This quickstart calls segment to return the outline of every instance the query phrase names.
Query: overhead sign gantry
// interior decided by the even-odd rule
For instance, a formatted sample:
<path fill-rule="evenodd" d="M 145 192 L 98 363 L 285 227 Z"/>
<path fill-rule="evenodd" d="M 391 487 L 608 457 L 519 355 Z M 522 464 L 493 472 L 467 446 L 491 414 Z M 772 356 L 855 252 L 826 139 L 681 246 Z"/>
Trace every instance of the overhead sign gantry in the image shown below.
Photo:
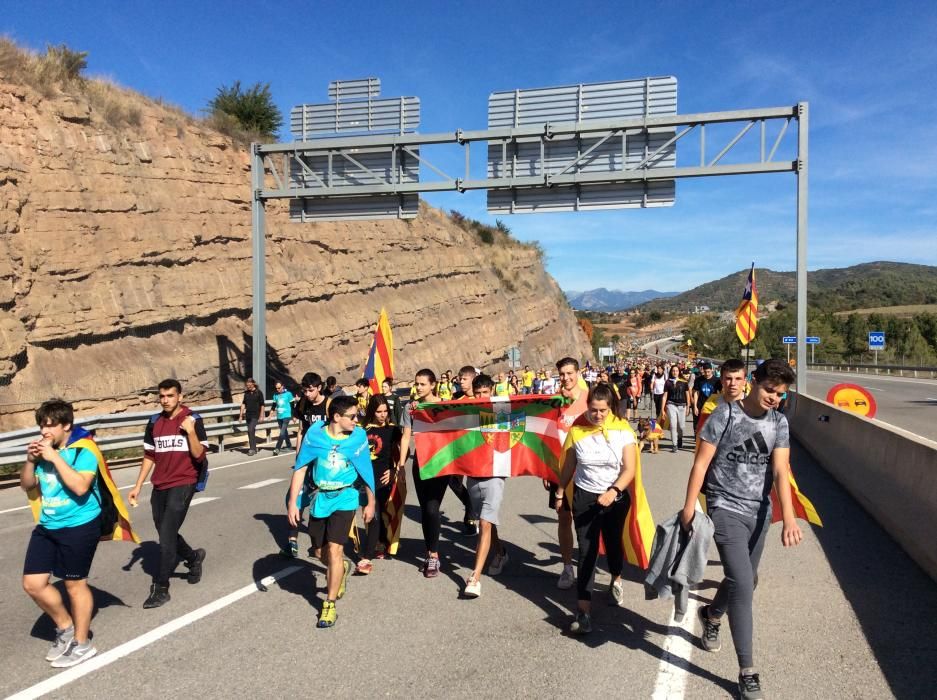
<path fill-rule="evenodd" d="M 497 92 L 489 96 L 488 129 L 421 134 L 415 132 L 420 120 L 420 100 L 416 97 L 380 98 L 380 81 L 375 78 L 329 83 L 329 103 L 296 106 L 291 113 L 292 143 L 252 144 L 253 298 L 253 340 L 253 374 L 261 387 L 266 385 L 265 272 L 265 202 L 272 199 L 289 199 L 292 220 L 307 221 L 416 217 L 420 192 L 487 190 L 489 211 L 496 214 L 594 210 L 674 205 L 676 180 L 699 177 L 791 172 L 796 175 L 797 341 L 798 390 L 806 394 L 806 300 L 808 103 L 779 107 L 677 115 L 677 80 L 665 77 Z M 454 175 L 430 160 L 428 150 L 456 147 L 464 150 L 464 170 Z M 796 154 L 778 157 L 792 121 L 797 123 Z M 471 145 L 485 145 L 485 172 L 481 176 L 472 169 Z M 724 125 L 733 126 L 734 135 L 714 148 L 706 128 L 722 130 Z M 677 143 L 681 143 L 681 159 L 677 160 Z"/>

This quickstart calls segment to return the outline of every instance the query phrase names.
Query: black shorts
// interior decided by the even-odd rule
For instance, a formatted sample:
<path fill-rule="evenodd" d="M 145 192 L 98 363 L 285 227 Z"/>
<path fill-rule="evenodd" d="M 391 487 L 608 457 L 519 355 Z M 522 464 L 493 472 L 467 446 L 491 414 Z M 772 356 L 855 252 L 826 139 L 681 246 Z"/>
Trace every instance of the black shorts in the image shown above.
<path fill-rule="evenodd" d="M 552 485 L 548 492 L 548 510 L 555 510 L 555 497 L 554 497 L 556 486 Z M 569 501 L 565 493 L 562 501 L 561 510 L 568 512 L 571 512 Z"/>
<path fill-rule="evenodd" d="M 321 548 L 325 542 L 343 545 L 348 539 L 356 511 L 339 510 L 324 518 L 316 518 L 310 517 L 308 530 L 314 550 Z"/>
<path fill-rule="evenodd" d="M 100 516 L 87 523 L 78 526 L 56 529 L 49 529 L 39 524 L 33 531 L 27 548 L 22 575 L 51 574 L 63 580 L 79 580 L 87 578 L 101 535 Z"/>

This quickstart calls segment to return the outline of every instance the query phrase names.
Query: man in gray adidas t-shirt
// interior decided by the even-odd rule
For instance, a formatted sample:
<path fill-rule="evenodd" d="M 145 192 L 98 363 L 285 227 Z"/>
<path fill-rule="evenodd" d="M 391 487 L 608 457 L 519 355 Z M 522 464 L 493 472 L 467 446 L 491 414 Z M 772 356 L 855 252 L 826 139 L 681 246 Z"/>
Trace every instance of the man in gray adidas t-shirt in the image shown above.
<path fill-rule="evenodd" d="M 771 454 L 774 449 L 790 447 L 788 423 L 786 417 L 772 408 L 760 416 L 751 416 L 746 412 L 741 402 L 720 404 L 713 412 L 703 428 L 699 438 L 717 448 L 709 467 L 702 490 L 706 497 L 708 509 L 723 508 L 740 514 L 755 517 L 763 508 L 770 508 L 769 494 L 773 484 L 773 472 L 771 466 Z"/>
<path fill-rule="evenodd" d="M 700 641 L 705 650 L 714 652 L 720 650 L 719 629 L 722 616 L 727 613 L 740 668 L 738 683 L 740 696 L 746 700 L 764 698 L 758 674 L 754 670 L 752 641 L 753 633 L 752 604 L 756 573 L 771 520 L 770 492 L 774 483 L 787 484 L 789 477 L 789 433 L 787 419 L 776 410 L 781 398 L 795 378 L 793 371 L 783 360 L 772 359 L 764 362 L 753 373 L 752 391 L 743 400 L 718 406 L 704 425 L 688 483 L 685 505 L 680 514 L 681 525 L 687 530 L 691 527 L 699 494 L 705 493 L 707 511 L 714 524 L 714 538 L 725 573 L 711 604 L 698 608 L 703 628 Z M 789 487 L 777 490 L 782 512 L 782 543 L 785 547 L 799 544 L 802 534 L 796 522 Z"/>

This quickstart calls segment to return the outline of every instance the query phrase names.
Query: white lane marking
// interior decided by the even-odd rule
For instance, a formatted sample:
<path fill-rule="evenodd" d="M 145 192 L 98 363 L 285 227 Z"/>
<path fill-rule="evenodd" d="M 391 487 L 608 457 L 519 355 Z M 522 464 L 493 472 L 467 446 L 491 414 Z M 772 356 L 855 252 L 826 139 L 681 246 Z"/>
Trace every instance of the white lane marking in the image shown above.
<path fill-rule="evenodd" d="M 219 497 L 198 497 L 190 500 L 190 506 L 193 506 L 213 501 L 219 499 Z"/>
<path fill-rule="evenodd" d="M 10 696 L 7 700 L 23 700 L 36 698 L 59 689 L 80 678 L 104 667 L 167 636 L 264 588 L 303 569 L 303 565 L 291 565 L 261 580 L 253 582 L 233 592 L 107 651 L 99 654 L 78 666 L 61 672 L 50 678 Z"/>
<path fill-rule="evenodd" d="M 238 486 L 238 490 L 254 489 L 258 489 L 267 486 L 285 481 L 285 478 L 272 478 L 239 487 Z"/>
<path fill-rule="evenodd" d="M 693 628 L 697 618 L 698 602 L 692 598 L 688 602 L 686 616 L 681 624 L 672 623 L 670 628 L 676 628 L 684 631 L 689 634 L 669 633 L 663 644 L 657 678 L 652 696 L 652 700 L 670 700 L 683 698 L 686 685 L 687 673 L 694 644 L 690 640 L 695 636 Z"/>
<path fill-rule="evenodd" d="M 224 465 L 210 468 L 209 472 L 215 471 L 271 459 L 273 459 L 273 456 L 269 456 L 256 459 L 233 463 L 228 465 Z M 0 510 L 0 515 L 21 510 L 29 509 L 30 505 L 26 505 L 2 510 Z M 117 490 L 127 490 L 133 488 L 134 484 L 130 484 L 123 486 L 119 486 Z M 151 482 L 147 481 L 143 485 L 150 485 Z"/>
<path fill-rule="evenodd" d="M 840 378 L 851 383 L 861 383 L 865 380 L 871 381 L 919 384 L 934 386 L 936 380 L 919 379 L 890 375 L 872 374 L 845 372 L 834 372 L 810 370 L 809 375 L 822 375 L 828 377 L 833 377 Z"/>

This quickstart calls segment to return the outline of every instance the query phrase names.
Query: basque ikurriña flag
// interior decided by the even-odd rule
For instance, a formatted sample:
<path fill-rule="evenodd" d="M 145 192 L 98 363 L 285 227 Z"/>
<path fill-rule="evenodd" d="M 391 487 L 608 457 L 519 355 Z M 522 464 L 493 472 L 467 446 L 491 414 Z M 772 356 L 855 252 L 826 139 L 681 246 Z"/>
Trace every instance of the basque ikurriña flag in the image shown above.
<path fill-rule="evenodd" d="M 736 333 L 742 345 L 746 345 L 752 341 L 756 334 L 758 322 L 757 314 L 758 308 L 758 298 L 755 284 L 754 263 L 752 263 L 742 300 L 736 311 Z"/>
<path fill-rule="evenodd" d="M 557 483 L 559 471 L 558 460 L 561 448 L 557 421 L 568 400 L 558 396 L 529 395 L 419 404 L 411 414 L 421 480 L 444 475 L 463 475 L 479 477 L 532 475 Z"/>
<path fill-rule="evenodd" d="M 393 349 L 393 338 L 386 310 L 382 307 L 378 322 L 375 328 L 374 336 L 367 360 L 362 374 L 364 378 L 368 379 L 372 396 L 382 394 L 381 385 L 385 378 L 394 376 Z"/>

